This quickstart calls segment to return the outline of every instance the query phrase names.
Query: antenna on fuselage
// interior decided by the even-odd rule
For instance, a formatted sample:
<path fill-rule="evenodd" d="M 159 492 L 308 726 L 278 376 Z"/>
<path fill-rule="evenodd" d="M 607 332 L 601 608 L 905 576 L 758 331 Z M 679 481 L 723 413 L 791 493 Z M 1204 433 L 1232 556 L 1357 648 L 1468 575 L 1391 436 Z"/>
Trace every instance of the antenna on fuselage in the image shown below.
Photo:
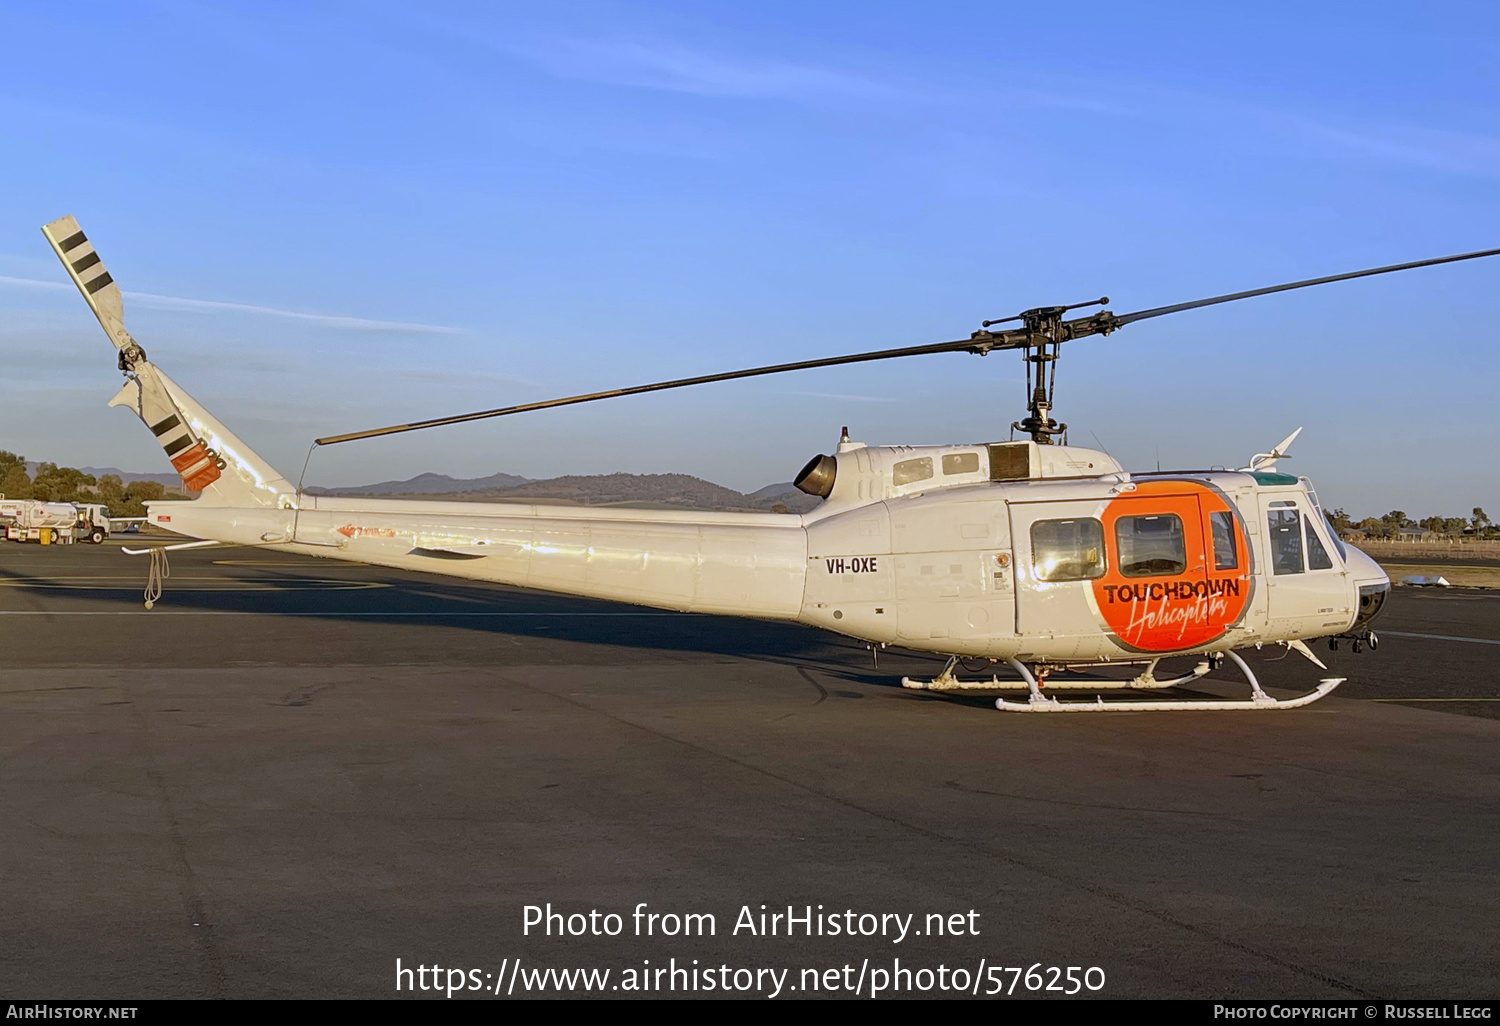
<path fill-rule="evenodd" d="M 1278 460 L 1284 458 L 1289 458 L 1287 450 L 1304 428 L 1299 427 L 1275 446 L 1268 453 L 1258 453 L 1253 456 L 1248 467 L 1242 469 L 1248 472 L 1262 471 L 1269 472 L 1275 469 L 1275 465 Z"/>

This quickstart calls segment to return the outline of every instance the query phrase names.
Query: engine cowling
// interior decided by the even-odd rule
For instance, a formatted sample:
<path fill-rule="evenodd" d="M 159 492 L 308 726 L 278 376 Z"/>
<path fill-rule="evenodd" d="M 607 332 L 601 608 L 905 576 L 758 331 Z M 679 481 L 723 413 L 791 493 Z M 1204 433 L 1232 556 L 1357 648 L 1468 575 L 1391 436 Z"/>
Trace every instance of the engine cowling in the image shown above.
<path fill-rule="evenodd" d="M 842 439 L 836 455 L 816 455 L 800 470 L 793 483 L 802 492 L 828 500 L 829 504 L 839 508 L 945 488 L 996 482 L 1096 477 L 1123 473 L 1117 463 L 1103 452 L 1067 446 L 1041 446 L 1031 442 L 1019 442 L 940 446 L 870 446 Z"/>

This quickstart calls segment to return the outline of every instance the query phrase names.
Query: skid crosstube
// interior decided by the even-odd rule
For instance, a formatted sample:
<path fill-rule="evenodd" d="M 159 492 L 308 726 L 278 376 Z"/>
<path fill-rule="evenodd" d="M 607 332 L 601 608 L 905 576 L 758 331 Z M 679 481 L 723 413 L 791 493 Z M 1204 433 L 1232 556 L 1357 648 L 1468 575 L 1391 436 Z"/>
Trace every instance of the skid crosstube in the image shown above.
<path fill-rule="evenodd" d="M 951 659 L 936 679 L 925 682 L 903 678 L 902 686 L 909 689 L 937 691 L 1011 690 L 1024 689 L 1030 692 L 1026 701 L 996 699 L 996 710 L 1008 712 L 1155 712 L 1287 710 L 1309 705 L 1330 693 L 1347 678 L 1324 678 L 1313 692 L 1293 699 L 1279 700 L 1265 694 L 1252 670 L 1236 652 L 1230 650 L 1223 653 L 1241 670 L 1251 688 L 1251 698 L 1242 700 L 1134 701 L 1105 702 L 1099 695 L 1094 702 L 1060 700 L 1043 695 L 1037 678 L 1026 665 L 1013 658 L 1006 661 L 1021 676 L 1019 681 L 1002 681 L 995 677 L 988 681 L 960 681 L 951 674 L 958 657 Z M 1048 687 L 1059 690 L 1154 690 L 1183 684 L 1206 675 L 1213 664 L 1205 658 L 1188 674 L 1165 681 L 1155 679 L 1154 670 L 1158 661 L 1152 661 L 1137 678 L 1125 682 L 1055 682 Z"/>

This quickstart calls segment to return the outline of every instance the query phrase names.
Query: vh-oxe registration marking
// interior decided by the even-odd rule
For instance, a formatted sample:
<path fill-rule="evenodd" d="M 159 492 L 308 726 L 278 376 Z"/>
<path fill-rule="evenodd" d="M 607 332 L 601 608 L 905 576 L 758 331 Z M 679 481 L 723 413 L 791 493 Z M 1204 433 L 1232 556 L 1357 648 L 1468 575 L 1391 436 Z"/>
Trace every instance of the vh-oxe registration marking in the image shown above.
<path fill-rule="evenodd" d="M 828 574 L 840 574 L 851 573 L 856 574 L 877 573 L 880 569 L 877 556 L 860 556 L 856 557 L 838 557 L 825 559 Z"/>

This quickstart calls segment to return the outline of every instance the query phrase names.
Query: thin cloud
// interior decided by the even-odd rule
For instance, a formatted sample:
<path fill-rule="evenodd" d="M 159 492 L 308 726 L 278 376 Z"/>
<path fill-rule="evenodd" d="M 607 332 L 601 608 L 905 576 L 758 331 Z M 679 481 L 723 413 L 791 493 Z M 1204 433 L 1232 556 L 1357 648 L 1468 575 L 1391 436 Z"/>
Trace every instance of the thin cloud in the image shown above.
<path fill-rule="evenodd" d="M 1500 136 L 1337 115 L 1331 111 L 1311 114 L 1258 104 L 1221 93 L 1145 83 L 1074 78 L 1065 83 L 1053 81 L 1053 76 L 1043 73 L 1037 77 L 1053 83 L 1049 88 L 1030 87 L 989 92 L 980 89 L 968 94 L 969 99 L 986 96 L 990 105 L 1016 104 L 1027 107 L 1056 107 L 1196 130 L 1227 130 L 1243 141 L 1258 135 L 1250 144 L 1263 148 L 1266 135 L 1283 145 L 1330 155 L 1375 158 L 1389 164 L 1407 165 L 1445 173 L 1485 177 L 1500 177 Z"/>
<path fill-rule="evenodd" d="M 718 56 L 671 43 L 572 38 L 552 38 L 534 46 L 506 48 L 557 76 L 705 96 L 806 101 L 834 98 L 889 98 L 900 92 L 887 85 L 830 68 L 777 60 L 755 60 Z"/>
<path fill-rule="evenodd" d="M 1266 111 L 1264 115 L 1267 120 L 1306 140 L 1324 143 L 1397 162 L 1452 173 L 1492 177 L 1500 173 L 1500 140 L 1492 136 L 1408 126 L 1382 126 L 1354 129 L 1331 125 L 1279 111 Z"/>
<path fill-rule="evenodd" d="M 847 401 L 886 403 L 900 402 L 897 398 L 874 396 L 807 391 L 780 392 L 779 394 Z"/>
<path fill-rule="evenodd" d="M 346 330 L 395 331 L 434 334 L 461 334 L 463 329 L 452 327 L 306 312 L 258 305 L 167 296 L 122 290 L 122 296 L 147 308 L 184 311 L 214 311 L 223 310 L 304 320 Z M 0 275 L 0 283 L 27 289 L 50 291 L 72 291 L 72 285 L 57 282 Z"/>
<path fill-rule="evenodd" d="M 474 388 L 494 386 L 534 388 L 543 388 L 543 383 L 533 379 L 473 370 L 455 371 L 402 368 L 391 368 L 390 373 L 399 373 L 408 381 L 424 381 L 440 386 L 446 391 L 461 387 Z"/>
<path fill-rule="evenodd" d="M 1109 103 L 1127 104 L 1114 112 L 1141 120 L 1178 125 L 1193 121 L 1227 128 L 1243 136 L 1256 129 L 1302 149 L 1381 160 L 1387 163 L 1413 166 L 1446 173 L 1484 177 L 1500 177 L 1500 137 L 1417 125 L 1339 118 L 1331 113 L 1310 115 L 1210 93 L 1152 86 L 1137 88 L 1119 85 Z M 1059 103 L 1082 106 L 1086 103 L 1058 96 Z M 1103 83 L 1095 91 L 1103 93 Z"/>

